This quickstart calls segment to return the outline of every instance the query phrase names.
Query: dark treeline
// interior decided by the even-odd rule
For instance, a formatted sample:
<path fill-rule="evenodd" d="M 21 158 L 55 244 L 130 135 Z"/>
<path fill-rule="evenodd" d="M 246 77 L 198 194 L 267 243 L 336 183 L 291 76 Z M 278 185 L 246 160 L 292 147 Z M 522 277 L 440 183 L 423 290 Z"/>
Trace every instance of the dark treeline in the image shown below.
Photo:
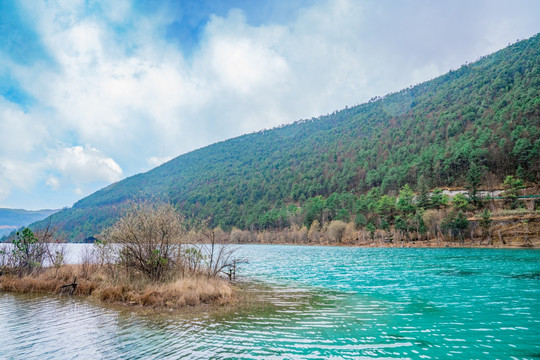
<path fill-rule="evenodd" d="M 511 174 L 529 183 L 538 183 L 540 172 L 540 36 L 536 35 L 438 78 L 381 98 L 317 118 L 220 142 L 178 157 L 149 172 L 134 176 L 105 188 L 52 216 L 53 223 L 72 240 L 81 240 L 112 224 L 129 199 L 153 199 L 170 202 L 187 217 L 198 219 L 211 219 L 211 225 L 225 229 L 264 229 L 286 227 L 289 220 L 301 212 L 305 226 L 314 220 L 325 222 L 325 217 L 355 222 L 360 226 L 384 227 L 386 222 L 398 226 L 405 215 L 385 210 L 379 220 L 371 221 L 372 213 L 366 200 L 376 197 L 384 209 L 400 192 L 412 189 L 416 192 L 447 186 L 496 188 L 502 185 L 507 175 Z M 323 200 L 327 203 L 340 203 L 339 210 L 315 211 Z"/>

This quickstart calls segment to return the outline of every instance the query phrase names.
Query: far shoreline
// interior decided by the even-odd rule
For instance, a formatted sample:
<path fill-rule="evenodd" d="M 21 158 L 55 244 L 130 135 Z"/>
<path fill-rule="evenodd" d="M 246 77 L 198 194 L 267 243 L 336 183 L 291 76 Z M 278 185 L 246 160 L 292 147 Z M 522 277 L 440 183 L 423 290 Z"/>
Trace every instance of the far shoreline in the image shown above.
<path fill-rule="evenodd" d="M 348 248 L 412 248 L 435 249 L 454 249 L 458 248 L 469 249 L 509 249 L 536 250 L 540 249 L 540 243 L 535 243 L 531 246 L 527 246 L 520 244 L 497 244 L 493 245 L 475 244 L 460 244 L 452 242 L 440 242 L 440 244 L 425 244 L 426 241 L 418 241 L 401 244 L 351 244 L 313 243 L 296 243 L 288 242 L 284 243 L 272 242 L 234 243 L 223 243 L 223 245 L 237 246 L 238 245 L 255 245 L 300 246 L 313 247 L 318 246 L 325 247 Z"/>
<path fill-rule="evenodd" d="M 439 243 L 426 244 L 427 241 L 412 241 L 401 244 L 394 243 L 386 244 L 368 243 L 356 244 L 340 243 L 342 244 L 322 243 L 304 243 L 282 242 L 260 242 L 238 243 L 222 242 L 224 243 L 216 243 L 216 245 L 238 246 L 247 245 L 254 245 L 301 246 L 312 247 L 317 246 L 326 247 L 349 248 L 414 248 L 437 249 L 459 248 L 468 249 L 523 249 L 540 250 L 540 241 L 536 242 L 533 242 L 532 246 L 522 244 L 496 244 L 492 245 L 482 244 L 460 244 L 455 242 L 443 241 L 439 241 Z M 63 244 L 72 245 L 91 245 L 94 243 L 82 242 L 70 242 Z M 185 244 L 188 245 L 194 245 L 192 244 Z M 194 244 L 198 245 L 202 244 Z"/>

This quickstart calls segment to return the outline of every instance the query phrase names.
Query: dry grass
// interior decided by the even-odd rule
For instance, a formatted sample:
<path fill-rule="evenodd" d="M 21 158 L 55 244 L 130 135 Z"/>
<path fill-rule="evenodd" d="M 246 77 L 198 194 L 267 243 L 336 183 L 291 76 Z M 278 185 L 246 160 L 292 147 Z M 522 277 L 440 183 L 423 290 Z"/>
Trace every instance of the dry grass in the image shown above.
<path fill-rule="evenodd" d="M 76 269 L 72 265 L 67 265 L 57 270 L 55 269 L 46 269 L 38 273 L 27 275 L 23 277 L 19 277 L 15 275 L 4 275 L 0 277 L 0 290 L 25 293 L 34 292 L 59 292 L 62 285 L 66 284 L 71 282 L 76 273 Z"/>
<path fill-rule="evenodd" d="M 210 278 L 203 276 L 194 276 L 181 278 L 165 283 L 152 283 L 145 281 L 130 281 L 126 279 L 117 279 L 113 282 L 106 274 L 106 269 L 98 267 L 90 274 L 81 265 L 65 265 L 58 269 L 45 269 L 38 274 L 34 274 L 20 278 L 14 275 L 0 275 L 0 290 L 25 293 L 62 293 L 62 285 L 70 284 L 77 275 L 77 288 L 74 295 L 81 296 L 90 296 L 104 302 L 149 307 L 160 307 L 174 309 L 205 304 L 225 305 L 236 302 L 236 295 L 231 284 L 227 280 L 220 278 Z"/>
<path fill-rule="evenodd" d="M 28 276 L 21 278 L 14 276 L 10 276 L 6 275 L 0 279 L 1 289 L 4 291 L 9 291 L 25 293 L 34 292 L 56 292 L 61 284 L 57 281 L 49 279 L 37 278 L 33 278 L 32 276 Z"/>
<path fill-rule="evenodd" d="M 161 284 L 150 284 L 139 289 L 136 287 L 124 285 L 110 285 L 97 289 L 96 294 L 101 301 L 110 302 L 118 302 L 133 305 L 152 307 L 181 308 L 187 306 L 194 306 L 202 304 L 213 304 L 222 305 L 234 302 L 235 298 L 234 292 L 230 284 L 226 281 L 220 278 L 192 277 L 188 278 L 183 278 L 171 283 Z"/>

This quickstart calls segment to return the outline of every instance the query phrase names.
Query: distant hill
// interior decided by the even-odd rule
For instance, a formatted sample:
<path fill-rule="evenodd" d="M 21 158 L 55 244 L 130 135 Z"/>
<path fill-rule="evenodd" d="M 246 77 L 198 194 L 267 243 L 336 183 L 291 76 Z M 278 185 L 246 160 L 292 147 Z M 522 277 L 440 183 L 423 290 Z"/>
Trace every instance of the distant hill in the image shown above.
<path fill-rule="evenodd" d="M 0 237 L 8 234 L 13 231 L 23 226 L 29 225 L 37 221 L 42 220 L 55 213 L 60 210 L 51 210 L 49 209 L 33 211 L 29 210 L 17 209 L 0 208 Z"/>
<path fill-rule="evenodd" d="M 540 34 L 531 38 L 514 44 L 504 49 L 435 79 L 363 104 L 322 116 L 220 142 L 180 156 L 146 173 L 136 175 L 102 189 L 52 216 L 53 223 L 72 240 L 82 240 L 114 222 L 121 208 L 131 199 L 149 199 L 170 201 L 185 215 L 201 219 L 210 218 L 213 226 L 264 229 L 277 223 L 267 215 L 292 206 L 297 211 L 311 198 L 320 195 L 328 197 L 335 193 L 364 194 L 376 187 L 383 193 L 394 194 L 406 183 L 415 188 L 420 179 L 431 188 L 439 186 L 463 186 L 472 167 L 480 174 L 482 185 L 498 186 L 506 175 L 512 174 L 538 184 L 540 169 Z"/>

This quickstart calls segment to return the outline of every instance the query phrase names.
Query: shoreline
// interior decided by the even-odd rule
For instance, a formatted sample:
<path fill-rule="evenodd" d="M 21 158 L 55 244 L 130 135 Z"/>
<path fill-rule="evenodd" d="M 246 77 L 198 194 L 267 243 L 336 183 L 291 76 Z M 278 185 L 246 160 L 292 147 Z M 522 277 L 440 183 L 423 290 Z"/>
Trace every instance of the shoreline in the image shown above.
<path fill-rule="evenodd" d="M 113 283 L 106 278 L 105 265 L 97 266 L 90 276 L 82 274 L 84 270 L 82 265 L 63 265 L 58 268 L 43 268 L 39 272 L 21 277 L 14 273 L 7 274 L 0 272 L 0 293 L 44 295 L 75 298 L 108 308 L 145 314 L 171 314 L 181 316 L 214 315 L 218 316 L 264 308 L 272 305 L 268 299 L 273 287 L 269 284 L 248 279 L 233 283 L 221 277 L 212 278 L 199 274 L 182 277 L 159 283 L 141 282 L 124 280 Z M 540 250 L 538 246 L 524 247 L 517 243 L 488 245 L 439 242 L 429 243 L 416 241 L 405 244 L 354 244 L 272 243 L 250 243 L 237 245 L 315 246 L 349 248 L 392 248 L 449 249 Z M 66 286 L 77 280 L 77 288 L 71 293 L 61 290 Z"/>
<path fill-rule="evenodd" d="M 225 243 L 228 245 L 260 245 L 311 246 L 356 248 L 408 248 L 431 249 L 464 248 L 462 249 L 509 249 L 536 250 L 540 249 L 540 241 L 536 242 L 533 242 L 532 246 L 526 246 L 522 244 L 497 244 L 493 245 L 479 244 L 461 244 L 453 242 L 441 241 L 437 243 L 434 240 L 433 243 L 426 244 L 427 241 L 413 241 L 406 243 L 392 243 L 388 244 L 370 243 L 357 243 L 353 244 L 347 243 L 299 243 L 285 242 L 281 243 L 275 242 L 229 243 Z"/>
<path fill-rule="evenodd" d="M 3 294 L 10 294 L 15 296 L 40 297 L 48 297 L 56 299 L 72 300 L 84 302 L 94 306 L 127 314 L 132 314 L 144 316 L 172 316 L 189 319 L 200 317 L 219 317 L 259 311 L 275 307 L 268 298 L 268 289 L 263 285 L 247 281 L 236 285 L 235 293 L 237 297 L 234 302 L 225 304 L 203 303 L 196 305 L 188 305 L 181 307 L 154 306 L 136 305 L 120 302 L 112 302 L 104 301 L 92 296 L 81 295 L 65 296 L 56 292 L 39 291 L 25 292 L 5 290 L 0 289 L 0 296 Z"/>
<path fill-rule="evenodd" d="M 468 240 L 461 244 L 457 241 L 437 240 L 437 239 L 409 241 L 401 241 L 396 243 L 392 242 L 387 242 L 383 243 L 379 242 L 338 243 L 322 242 L 317 243 L 313 242 L 220 242 L 215 244 L 232 246 L 243 245 L 268 245 L 307 246 L 340 247 L 345 247 L 356 248 L 360 247 L 369 248 L 427 248 L 431 249 L 438 248 L 466 248 L 489 249 L 540 249 L 540 238 L 531 240 L 531 245 L 524 244 L 522 240 L 511 240 L 506 244 L 502 244 L 498 241 L 492 245 L 479 243 L 479 242 L 472 243 Z M 80 242 L 73 242 L 69 243 L 63 243 L 69 245 L 91 245 L 94 243 Z"/>
<path fill-rule="evenodd" d="M 38 272 L 19 277 L 16 273 L 0 273 L 0 292 L 11 293 L 65 296 L 87 300 L 108 306 L 117 306 L 135 310 L 150 310 L 160 312 L 190 312 L 203 310 L 207 312 L 232 307 L 244 302 L 246 298 L 241 283 L 234 284 L 223 278 L 210 278 L 199 274 L 184 276 L 157 283 L 148 282 L 135 279 L 126 279 L 111 281 L 105 277 L 106 268 L 102 266 L 89 273 L 85 274 L 82 265 L 64 265 L 58 268 L 45 268 Z"/>

